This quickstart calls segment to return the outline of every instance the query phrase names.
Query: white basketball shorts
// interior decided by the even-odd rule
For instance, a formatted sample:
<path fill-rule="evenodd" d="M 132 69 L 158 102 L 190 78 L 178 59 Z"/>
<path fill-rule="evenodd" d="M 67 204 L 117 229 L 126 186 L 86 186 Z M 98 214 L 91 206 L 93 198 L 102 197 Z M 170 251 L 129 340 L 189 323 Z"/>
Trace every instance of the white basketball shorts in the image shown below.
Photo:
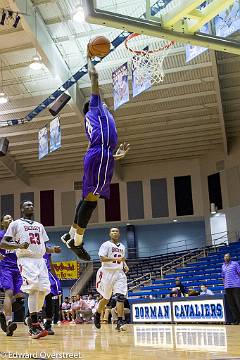
<path fill-rule="evenodd" d="M 50 283 L 48 274 L 48 270 L 44 258 L 34 258 L 24 257 L 22 258 L 18 258 L 17 262 L 23 281 L 21 288 L 22 292 L 28 293 L 35 290 L 39 291 L 43 291 L 47 293 L 46 294 L 50 293 Z"/>
<path fill-rule="evenodd" d="M 109 270 L 102 267 L 98 270 L 96 278 L 96 290 L 106 299 L 110 299 L 112 295 L 116 294 L 117 293 L 123 294 L 125 297 L 127 294 L 127 278 L 123 270 Z"/>

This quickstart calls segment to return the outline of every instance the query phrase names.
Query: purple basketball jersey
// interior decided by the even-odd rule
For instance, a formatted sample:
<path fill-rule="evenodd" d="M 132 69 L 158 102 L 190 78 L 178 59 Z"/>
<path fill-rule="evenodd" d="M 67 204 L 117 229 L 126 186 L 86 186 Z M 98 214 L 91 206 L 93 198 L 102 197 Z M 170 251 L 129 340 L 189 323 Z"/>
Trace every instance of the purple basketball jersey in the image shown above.
<path fill-rule="evenodd" d="M 49 278 L 51 289 L 50 291 L 53 296 L 56 296 L 62 293 L 62 291 L 61 287 L 60 282 L 57 276 L 51 273 L 51 254 L 49 253 L 45 253 L 43 257 L 45 259 L 46 265 L 48 270 Z"/>
<path fill-rule="evenodd" d="M 22 278 L 19 271 L 17 263 L 17 257 L 14 251 L 4 250 L 5 249 L 0 249 L 0 253 L 5 256 L 3 260 L 0 261 L 0 271 L 1 281 L 0 279 L 1 287 L 5 290 L 12 290 L 14 295 L 20 293 L 20 289 L 22 285 Z M 5 231 L 0 231 L 0 243 L 3 238 L 5 234 Z"/>
<path fill-rule="evenodd" d="M 45 260 L 47 268 L 50 273 L 51 269 L 51 254 L 49 253 L 45 253 L 43 256 L 43 257 Z"/>
<path fill-rule="evenodd" d="M 90 143 L 90 146 L 84 158 L 84 166 L 83 189 L 82 193 L 84 199 L 90 192 L 95 195 L 99 195 L 104 198 L 110 198 L 110 184 L 113 176 L 114 164 L 113 152 L 117 144 L 118 138 L 114 119 L 112 115 L 102 103 L 100 96 L 96 95 L 92 95 L 90 100 L 89 109 L 85 117 L 85 128 L 87 137 Z"/>
<path fill-rule="evenodd" d="M 90 143 L 90 147 L 99 146 L 109 147 L 113 151 L 117 144 L 118 140 L 116 127 L 114 118 L 105 105 L 104 106 L 99 95 L 91 95 L 89 106 L 89 110 L 85 116 L 85 128 L 86 134 Z"/>
<path fill-rule="evenodd" d="M 3 260 L 1 260 L 0 265 L 5 267 L 6 266 L 10 268 L 13 268 L 18 269 L 17 262 L 17 257 L 15 251 L 6 250 L 4 249 L 0 249 L 0 253 L 5 256 Z M 0 233 L 0 243 L 3 238 L 6 232 L 7 231 L 1 230 Z"/>

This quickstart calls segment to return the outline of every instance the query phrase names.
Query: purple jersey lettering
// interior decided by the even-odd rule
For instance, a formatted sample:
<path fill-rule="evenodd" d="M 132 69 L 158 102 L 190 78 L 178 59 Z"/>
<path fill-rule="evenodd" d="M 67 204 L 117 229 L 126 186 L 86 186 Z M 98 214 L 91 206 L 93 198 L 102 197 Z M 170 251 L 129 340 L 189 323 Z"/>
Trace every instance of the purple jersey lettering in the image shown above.
<path fill-rule="evenodd" d="M 118 140 L 116 127 L 114 118 L 107 108 L 102 102 L 100 96 L 96 95 L 92 95 L 90 99 L 89 110 L 86 115 L 84 121 L 85 119 L 85 129 L 87 137 L 90 143 L 90 147 L 100 146 L 109 147 L 112 151 L 115 149 Z"/>

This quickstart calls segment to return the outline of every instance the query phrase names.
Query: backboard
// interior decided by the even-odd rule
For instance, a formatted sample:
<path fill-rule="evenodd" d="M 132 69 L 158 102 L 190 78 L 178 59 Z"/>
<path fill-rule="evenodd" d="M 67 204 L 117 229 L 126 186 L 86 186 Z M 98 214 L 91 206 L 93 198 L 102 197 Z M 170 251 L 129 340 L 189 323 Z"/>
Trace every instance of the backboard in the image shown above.
<path fill-rule="evenodd" d="M 207 1 L 199 0 L 115 0 L 85 0 L 84 5 L 86 13 L 86 19 L 88 22 L 98 24 L 123 30 L 127 33 L 134 32 L 150 36 L 162 38 L 166 40 L 174 40 L 178 42 L 190 45 L 237 54 L 240 54 L 240 0 L 211 0 Z"/>

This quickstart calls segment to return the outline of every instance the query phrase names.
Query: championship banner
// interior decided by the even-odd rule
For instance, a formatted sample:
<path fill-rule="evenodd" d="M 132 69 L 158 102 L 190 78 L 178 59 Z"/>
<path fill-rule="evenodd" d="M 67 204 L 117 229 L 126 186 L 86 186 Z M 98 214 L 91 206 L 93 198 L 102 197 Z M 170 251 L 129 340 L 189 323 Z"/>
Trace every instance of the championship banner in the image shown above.
<path fill-rule="evenodd" d="M 142 322 L 146 323 L 149 322 L 151 323 L 156 322 L 158 323 L 163 322 L 171 322 L 172 320 L 171 306 L 171 302 L 159 302 L 153 303 L 155 302 L 149 303 L 133 303 L 132 306 L 132 317 L 133 323 Z"/>
<path fill-rule="evenodd" d="M 223 299 L 211 299 L 207 300 L 203 300 L 187 301 L 177 301 L 172 303 L 173 307 L 173 321 L 181 323 L 184 322 L 215 322 L 213 323 L 221 322 L 225 322 L 225 317 L 224 304 Z"/>
<path fill-rule="evenodd" d="M 43 128 L 39 130 L 38 134 L 39 146 L 39 160 L 41 159 L 48 154 L 48 134 L 47 127 L 43 127 Z"/>
<path fill-rule="evenodd" d="M 115 110 L 125 103 L 129 101 L 129 96 L 128 75 L 128 66 L 127 62 L 126 62 L 116 70 L 112 73 L 113 87 L 114 106 L 114 110 Z"/>
<path fill-rule="evenodd" d="M 53 265 L 55 271 L 58 278 L 61 280 L 78 279 L 79 277 L 80 264 L 75 260 L 76 261 L 74 261 L 54 262 Z"/>
<path fill-rule="evenodd" d="M 53 119 L 50 123 L 50 152 L 52 152 L 56 150 L 61 147 L 61 134 L 60 119 L 58 115 L 57 117 Z"/>

